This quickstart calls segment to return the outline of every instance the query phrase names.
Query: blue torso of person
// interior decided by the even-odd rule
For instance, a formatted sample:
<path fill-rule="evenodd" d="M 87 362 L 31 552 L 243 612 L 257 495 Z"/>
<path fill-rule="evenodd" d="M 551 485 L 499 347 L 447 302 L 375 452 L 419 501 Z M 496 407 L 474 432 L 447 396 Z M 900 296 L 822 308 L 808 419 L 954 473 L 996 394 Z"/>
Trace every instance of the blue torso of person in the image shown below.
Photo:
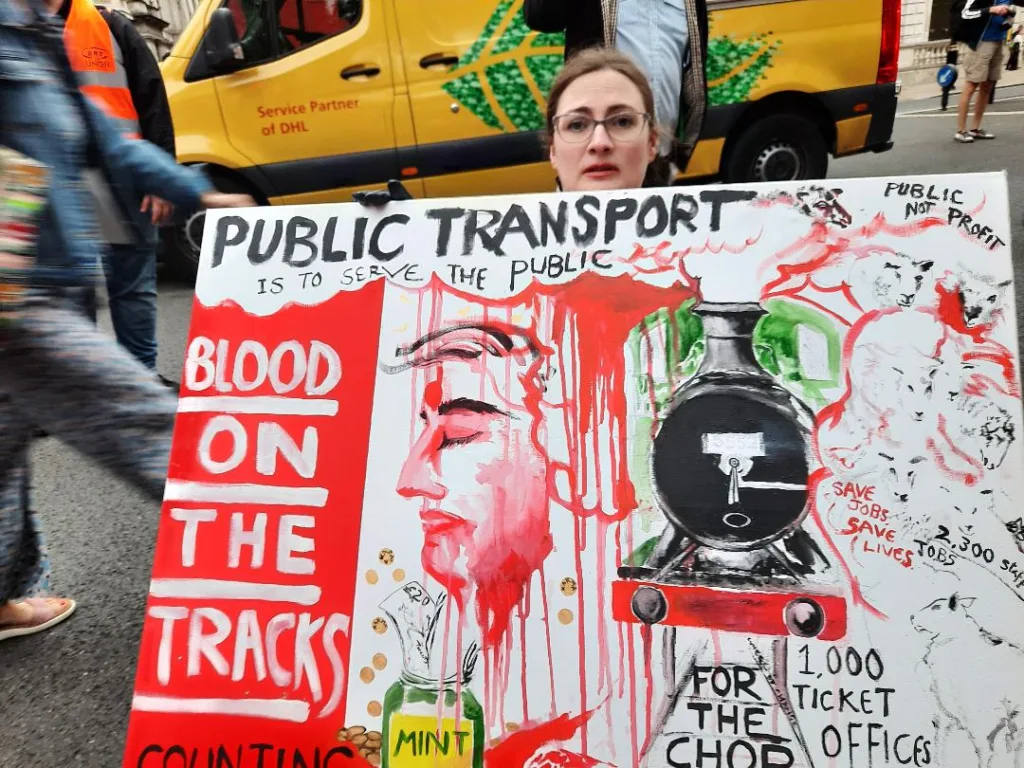
<path fill-rule="evenodd" d="M 18 0 L 0 0 L 0 144 L 33 158 L 49 167 L 51 175 L 49 203 L 38 241 L 37 264 L 31 282 L 37 287 L 70 287 L 90 284 L 99 274 L 103 250 L 93 198 L 81 176 L 91 159 L 103 172 L 126 217 L 133 217 L 141 193 L 153 191 L 185 211 L 197 208 L 200 196 L 213 188 L 201 174 L 179 167 L 167 153 L 147 142 L 125 139 L 100 110 L 75 94 L 69 75 L 53 52 L 53 45 L 63 45 L 60 27 Z"/>
<path fill-rule="evenodd" d="M 1007 33 L 1007 17 L 1004 16 L 992 15 L 989 20 L 982 37 L 982 41 L 992 41 L 1001 42 L 1005 41 Z M 1011 6 L 1011 0 L 994 0 L 993 6 Z"/>

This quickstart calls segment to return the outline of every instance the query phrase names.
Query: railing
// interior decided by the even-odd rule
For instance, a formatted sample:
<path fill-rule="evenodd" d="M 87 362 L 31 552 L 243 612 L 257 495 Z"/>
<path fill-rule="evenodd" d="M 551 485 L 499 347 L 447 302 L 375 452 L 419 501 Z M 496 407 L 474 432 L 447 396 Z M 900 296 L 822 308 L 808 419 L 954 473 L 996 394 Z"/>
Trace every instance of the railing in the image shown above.
<path fill-rule="evenodd" d="M 900 66 L 900 71 L 926 70 L 927 69 L 936 70 L 946 63 L 947 51 L 950 44 L 949 39 L 913 44 L 904 44 L 901 49 Z"/>

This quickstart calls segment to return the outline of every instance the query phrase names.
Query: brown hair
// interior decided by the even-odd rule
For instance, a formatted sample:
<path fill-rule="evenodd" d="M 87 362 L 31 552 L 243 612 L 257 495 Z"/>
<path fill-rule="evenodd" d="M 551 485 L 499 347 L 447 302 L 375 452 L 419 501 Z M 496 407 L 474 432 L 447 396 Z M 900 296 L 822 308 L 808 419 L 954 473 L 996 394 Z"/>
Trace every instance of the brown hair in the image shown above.
<path fill-rule="evenodd" d="M 564 92 L 576 79 L 589 74 L 605 70 L 615 71 L 629 79 L 639 90 L 645 111 L 650 117 L 650 126 L 657 136 L 661 134 L 655 120 L 655 105 L 653 91 L 646 75 L 629 57 L 615 49 L 604 47 L 594 47 L 582 50 L 569 58 L 553 82 L 547 102 L 546 117 L 546 141 L 549 148 L 554 136 L 554 121 L 558 108 L 558 104 Z M 651 175 L 661 176 L 661 168 L 655 175 L 651 167 L 645 180 L 645 186 L 652 181 Z M 658 158 L 652 166 L 659 165 Z"/>

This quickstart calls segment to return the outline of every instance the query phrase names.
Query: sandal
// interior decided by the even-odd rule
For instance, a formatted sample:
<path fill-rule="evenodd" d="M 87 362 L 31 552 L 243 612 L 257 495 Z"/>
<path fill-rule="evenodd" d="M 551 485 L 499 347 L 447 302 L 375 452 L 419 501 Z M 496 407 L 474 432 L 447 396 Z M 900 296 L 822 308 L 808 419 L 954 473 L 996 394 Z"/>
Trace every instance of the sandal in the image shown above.
<path fill-rule="evenodd" d="M 28 635 L 44 631 L 66 619 L 73 613 L 76 607 L 76 603 L 73 599 L 59 598 L 28 598 L 14 602 L 25 604 L 32 608 L 32 617 L 27 621 L 19 623 L 8 622 L 0 623 L 0 641 L 14 637 Z"/>

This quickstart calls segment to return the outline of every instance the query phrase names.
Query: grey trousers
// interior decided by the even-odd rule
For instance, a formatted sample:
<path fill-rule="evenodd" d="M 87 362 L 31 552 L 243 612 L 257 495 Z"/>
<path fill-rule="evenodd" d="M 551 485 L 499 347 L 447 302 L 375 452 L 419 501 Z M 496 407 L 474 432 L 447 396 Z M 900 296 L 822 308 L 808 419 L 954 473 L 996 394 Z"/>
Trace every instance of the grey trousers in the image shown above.
<path fill-rule="evenodd" d="M 29 449 L 35 427 L 40 427 L 158 500 L 162 499 L 177 401 L 152 372 L 92 324 L 81 310 L 81 297 L 69 292 L 62 294 L 35 294 L 16 325 L 0 330 L 0 602 L 47 591 L 49 568 L 37 517 L 32 509 Z"/>

